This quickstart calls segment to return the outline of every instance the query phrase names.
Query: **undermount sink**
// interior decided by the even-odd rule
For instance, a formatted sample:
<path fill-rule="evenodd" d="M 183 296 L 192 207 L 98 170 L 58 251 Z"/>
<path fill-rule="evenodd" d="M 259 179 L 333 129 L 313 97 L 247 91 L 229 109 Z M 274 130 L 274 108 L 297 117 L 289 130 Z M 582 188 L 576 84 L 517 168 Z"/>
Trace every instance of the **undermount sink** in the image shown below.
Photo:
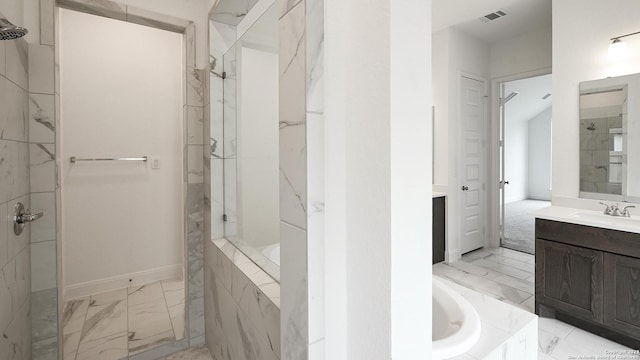
<path fill-rule="evenodd" d="M 571 215 L 569 217 L 579 220 L 593 222 L 610 225 L 619 224 L 638 226 L 640 227 L 640 217 L 626 217 L 606 215 L 604 214 L 592 212 L 578 212 Z"/>

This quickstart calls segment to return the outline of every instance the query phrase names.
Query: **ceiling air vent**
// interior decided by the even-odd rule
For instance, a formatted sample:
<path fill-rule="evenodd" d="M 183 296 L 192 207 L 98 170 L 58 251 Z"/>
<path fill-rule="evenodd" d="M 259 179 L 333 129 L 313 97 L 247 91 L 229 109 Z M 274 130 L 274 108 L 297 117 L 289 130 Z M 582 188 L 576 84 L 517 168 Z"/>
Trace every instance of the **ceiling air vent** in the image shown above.
<path fill-rule="evenodd" d="M 483 20 L 481 21 L 487 22 L 492 21 L 505 16 L 507 15 L 504 11 L 500 10 L 498 10 L 498 11 L 488 14 L 479 19 Z"/>

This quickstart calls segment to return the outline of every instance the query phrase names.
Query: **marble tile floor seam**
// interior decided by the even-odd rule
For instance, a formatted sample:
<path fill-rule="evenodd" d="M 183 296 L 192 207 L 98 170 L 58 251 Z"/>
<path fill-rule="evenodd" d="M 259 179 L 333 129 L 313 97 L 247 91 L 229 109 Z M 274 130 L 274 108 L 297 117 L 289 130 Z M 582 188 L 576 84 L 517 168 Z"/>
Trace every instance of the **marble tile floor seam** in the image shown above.
<path fill-rule="evenodd" d="M 440 263 L 433 266 L 433 273 L 458 284 L 499 300 L 521 307 L 528 311 L 533 312 L 535 299 L 534 292 L 534 274 L 525 277 L 526 273 L 535 271 L 530 266 L 535 264 L 535 256 L 504 248 L 482 249 L 463 255 L 462 259 L 451 263 Z M 560 321 L 541 317 L 538 322 L 538 359 L 561 360 L 584 358 L 611 358 L 612 354 L 617 354 L 620 359 L 631 360 L 640 360 L 640 354 L 631 349 Z"/>
<path fill-rule="evenodd" d="M 63 318 L 64 360 L 104 359 L 108 360 L 126 358 L 146 351 L 157 346 L 169 344 L 185 337 L 184 304 L 184 282 L 180 280 L 165 280 L 145 285 L 115 290 L 69 301 L 65 305 Z M 182 299 L 178 298 L 182 293 Z"/>

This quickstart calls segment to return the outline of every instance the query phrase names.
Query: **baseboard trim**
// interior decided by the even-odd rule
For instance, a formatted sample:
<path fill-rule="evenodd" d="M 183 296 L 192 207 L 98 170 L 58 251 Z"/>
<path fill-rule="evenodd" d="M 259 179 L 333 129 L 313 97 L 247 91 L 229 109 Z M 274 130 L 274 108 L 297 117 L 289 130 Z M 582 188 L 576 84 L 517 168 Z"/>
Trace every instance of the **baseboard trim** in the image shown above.
<path fill-rule="evenodd" d="M 462 253 L 458 250 L 455 251 L 445 251 L 445 261 L 448 262 L 452 262 L 461 259 Z"/>
<path fill-rule="evenodd" d="M 129 287 L 139 286 L 162 280 L 183 278 L 183 270 L 181 264 L 176 264 L 172 265 L 133 273 L 125 274 L 103 279 L 89 281 L 82 283 L 69 285 L 64 287 L 63 295 L 64 301 L 86 297 L 91 295 L 113 290 Z"/>

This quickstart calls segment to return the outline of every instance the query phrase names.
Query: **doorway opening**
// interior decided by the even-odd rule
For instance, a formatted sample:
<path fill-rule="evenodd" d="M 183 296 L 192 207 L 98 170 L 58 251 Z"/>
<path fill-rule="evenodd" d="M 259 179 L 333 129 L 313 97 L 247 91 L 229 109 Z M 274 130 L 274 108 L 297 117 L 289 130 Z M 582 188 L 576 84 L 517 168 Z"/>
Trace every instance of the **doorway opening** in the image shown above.
<path fill-rule="evenodd" d="M 535 252 L 534 239 L 535 222 L 533 217 L 529 215 L 532 211 L 549 206 L 551 199 L 551 111 L 552 107 L 551 86 L 551 74 L 548 74 L 500 83 L 500 157 L 500 214 L 499 218 L 500 244 L 503 247 L 532 254 Z"/>

